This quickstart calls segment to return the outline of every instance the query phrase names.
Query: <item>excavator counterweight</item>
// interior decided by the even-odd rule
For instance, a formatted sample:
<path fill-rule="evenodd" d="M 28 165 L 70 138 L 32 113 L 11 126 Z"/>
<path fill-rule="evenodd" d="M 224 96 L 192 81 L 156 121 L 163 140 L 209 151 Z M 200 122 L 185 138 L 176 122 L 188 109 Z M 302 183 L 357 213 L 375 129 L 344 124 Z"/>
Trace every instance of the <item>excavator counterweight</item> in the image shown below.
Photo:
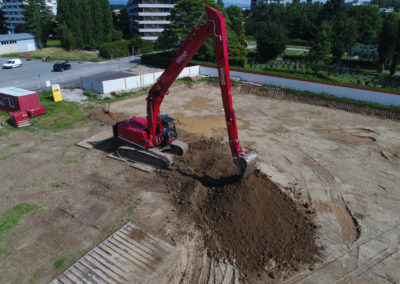
<path fill-rule="evenodd" d="M 229 67 L 225 20 L 217 10 L 211 7 L 206 7 L 202 15 L 183 44 L 172 62 L 151 88 L 147 97 L 147 118 L 135 117 L 118 123 L 113 126 L 114 136 L 130 143 L 132 147 L 125 146 L 117 151 L 118 155 L 123 156 L 130 160 L 149 164 L 161 168 L 167 168 L 172 161 L 165 152 L 171 152 L 177 154 L 184 154 L 187 150 L 187 145 L 177 140 L 177 133 L 174 119 L 168 116 L 160 115 L 159 111 L 162 102 L 169 88 L 205 41 L 209 36 L 213 37 L 223 105 L 224 109 L 230 147 L 234 163 L 242 177 L 246 177 L 252 171 L 255 166 L 257 155 L 254 151 L 245 152 L 240 146 L 235 116 L 232 103 L 231 85 Z M 197 27 L 206 12 L 209 21 L 198 29 Z"/>

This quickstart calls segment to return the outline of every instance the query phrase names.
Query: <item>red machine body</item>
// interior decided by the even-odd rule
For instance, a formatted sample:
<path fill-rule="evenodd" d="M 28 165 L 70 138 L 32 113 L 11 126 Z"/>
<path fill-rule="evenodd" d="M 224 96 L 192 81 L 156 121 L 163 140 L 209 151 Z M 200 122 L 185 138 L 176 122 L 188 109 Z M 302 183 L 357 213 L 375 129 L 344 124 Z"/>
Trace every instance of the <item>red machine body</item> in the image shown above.
<path fill-rule="evenodd" d="M 160 116 L 160 106 L 169 88 L 205 41 L 209 36 L 213 36 L 222 98 L 232 156 L 239 158 L 247 154 L 240 147 L 235 115 L 232 104 L 231 83 L 230 78 L 225 20 L 217 10 L 211 7 L 206 7 L 205 11 L 208 17 L 208 22 L 199 28 L 197 26 L 201 19 L 201 17 L 198 22 L 182 45 L 173 61 L 159 78 L 149 91 L 147 98 L 147 118 L 135 117 L 123 122 L 118 123 L 114 127 L 114 135 L 127 141 L 140 146 L 146 149 L 170 143 L 176 139 L 176 133 L 175 124 L 172 125 L 174 119 L 163 116 Z M 252 160 L 255 160 L 256 154 L 252 152 Z M 169 132 L 168 124 L 174 128 Z M 168 133 L 165 132 L 166 128 Z"/>

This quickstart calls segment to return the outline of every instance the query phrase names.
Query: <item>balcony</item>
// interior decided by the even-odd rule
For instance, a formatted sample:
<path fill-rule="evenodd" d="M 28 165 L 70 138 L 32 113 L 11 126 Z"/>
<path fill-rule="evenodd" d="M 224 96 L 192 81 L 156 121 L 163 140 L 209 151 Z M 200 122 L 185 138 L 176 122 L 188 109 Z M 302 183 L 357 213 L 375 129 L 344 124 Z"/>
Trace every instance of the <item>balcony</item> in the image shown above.
<path fill-rule="evenodd" d="M 172 22 L 168 21 L 162 21 L 160 20 L 156 21 L 146 20 L 143 20 L 139 21 L 135 21 L 135 23 L 142 24 L 155 24 L 168 25 Z"/>
<path fill-rule="evenodd" d="M 170 13 L 168 12 L 132 12 L 134 13 L 129 13 L 129 16 L 162 16 L 166 17 L 170 15 Z"/>

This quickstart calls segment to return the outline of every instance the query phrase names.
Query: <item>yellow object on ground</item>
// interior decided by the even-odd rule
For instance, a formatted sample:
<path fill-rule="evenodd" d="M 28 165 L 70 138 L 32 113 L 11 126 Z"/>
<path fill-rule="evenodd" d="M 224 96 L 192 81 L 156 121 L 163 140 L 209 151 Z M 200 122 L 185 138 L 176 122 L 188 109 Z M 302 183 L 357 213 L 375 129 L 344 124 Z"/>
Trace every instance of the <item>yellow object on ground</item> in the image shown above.
<path fill-rule="evenodd" d="M 53 99 L 55 102 L 61 101 L 63 100 L 60 86 L 58 84 L 56 85 L 52 85 L 52 89 Z"/>

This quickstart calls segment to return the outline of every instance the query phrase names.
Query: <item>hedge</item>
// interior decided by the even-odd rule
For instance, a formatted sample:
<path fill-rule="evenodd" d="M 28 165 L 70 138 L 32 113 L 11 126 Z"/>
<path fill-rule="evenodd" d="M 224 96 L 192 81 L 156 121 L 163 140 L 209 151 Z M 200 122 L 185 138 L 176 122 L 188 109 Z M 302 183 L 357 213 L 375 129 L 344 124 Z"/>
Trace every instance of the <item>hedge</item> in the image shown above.
<path fill-rule="evenodd" d="M 130 41 L 126 40 L 120 40 L 118 41 L 105 43 L 101 45 L 100 44 L 99 51 L 101 56 L 105 58 L 111 58 L 111 49 L 113 49 L 112 56 L 113 54 L 113 58 L 126 57 L 131 55 L 130 52 Z"/>
<path fill-rule="evenodd" d="M 161 68 L 167 68 L 172 61 L 175 55 L 170 52 L 161 52 L 163 53 L 151 54 L 147 54 L 142 56 L 142 64 L 150 65 L 155 66 Z M 229 63 L 231 66 L 244 67 L 245 67 L 247 61 L 247 57 L 230 57 L 229 59 Z M 191 60 L 188 65 L 199 65 L 203 64 L 207 65 L 216 66 L 216 62 L 206 62 L 195 60 Z"/>

